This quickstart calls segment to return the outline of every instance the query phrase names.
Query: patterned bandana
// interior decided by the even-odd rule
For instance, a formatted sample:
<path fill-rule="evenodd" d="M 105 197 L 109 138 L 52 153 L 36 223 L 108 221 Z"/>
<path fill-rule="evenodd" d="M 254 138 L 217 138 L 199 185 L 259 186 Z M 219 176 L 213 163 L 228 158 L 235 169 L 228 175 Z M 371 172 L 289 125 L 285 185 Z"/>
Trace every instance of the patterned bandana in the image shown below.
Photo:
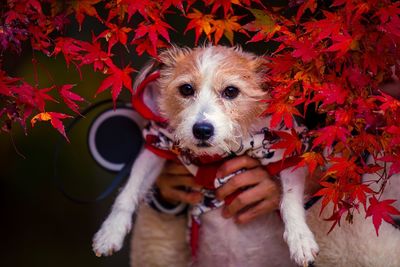
<path fill-rule="evenodd" d="M 224 204 L 229 205 L 233 200 L 241 191 L 238 191 L 228 196 L 222 201 L 217 200 L 215 196 L 215 191 L 224 184 L 228 182 L 232 177 L 244 171 L 240 170 L 224 177 L 216 177 L 216 173 L 219 167 L 227 160 L 239 155 L 248 155 L 253 158 L 258 159 L 267 170 L 270 175 L 277 175 L 282 170 L 297 165 L 301 159 L 297 156 L 291 155 L 283 160 L 284 149 L 274 148 L 274 144 L 280 141 L 279 133 L 288 133 L 288 130 L 283 127 L 272 132 L 268 127 L 263 127 L 247 138 L 240 140 L 240 146 L 236 151 L 224 152 L 218 155 L 196 156 L 190 150 L 180 149 L 174 141 L 173 134 L 173 130 L 168 128 L 168 124 L 150 121 L 148 125 L 144 128 L 143 133 L 145 140 L 145 147 L 157 155 L 164 158 L 172 160 L 179 160 L 194 176 L 196 183 L 202 186 L 203 200 L 190 208 L 189 226 L 190 230 L 190 241 L 192 252 L 192 256 L 195 257 L 198 246 L 199 230 L 201 223 L 200 219 L 202 214 L 209 211 L 223 206 Z M 308 141 L 306 128 L 302 127 L 296 127 L 296 132 L 303 145 L 303 151 L 308 148 Z M 265 126 L 269 125 L 269 118 L 265 118 Z"/>

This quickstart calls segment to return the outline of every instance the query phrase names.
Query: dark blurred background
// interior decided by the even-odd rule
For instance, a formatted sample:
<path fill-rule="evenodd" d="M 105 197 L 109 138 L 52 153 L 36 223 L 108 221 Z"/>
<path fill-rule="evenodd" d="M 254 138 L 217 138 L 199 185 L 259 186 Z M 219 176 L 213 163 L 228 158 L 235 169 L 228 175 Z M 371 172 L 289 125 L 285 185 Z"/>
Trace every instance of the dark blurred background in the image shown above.
<path fill-rule="evenodd" d="M 1 250 L 0 266 L 128 266 L 128 246 L 112 257 L 96 258 L 91 249 L 91 238 L 105 217 L 112 203 L 115 194 L 102 201 L 92 204 L 77 204 L 65 198 L 55 185 L 53 174 L 54 149 L 58 142 L 62 148 L 58 165 L 59 177 L 65 184 L 65 189 L 71 194 L 84 199 L 93 198 L 110 183 L 115 175 L 98 166 L 89 153 L 87 143 L 87 131 L 94 118 L 103 111 L 104 107 L 90 113 L 75 126 L 69 134 L 69 144 L 47 123 L 39 123 L 32 129 L 28 126 L 28 135 L 16 124 L 9 135 L 5 134 L 0 135 L 0 203 L 1 208 L 0 231 L 1 239 L 4 243 Z M 36 55 L 41 67 L 48 70 L 57 84 L 76 83 L 74 90 L 93 103 L 110 97 L 107 92 L 93 99 L 93 96 L 101 81 L 102 75 L 94 73 L 90 68 L 83 68 L 83 79 L 79 79 L 79 74 L 71 66 L 68 70 L 61 56 L 55 59 Z M 28 82 L 33 83 L 33 71 L 31 55 L 27 54 L 16 57 L 18 63 L 14 67 L 15 76 L 25 78 Z M 43 88 L 51 84 L 45 71 L 39 69 L 40 87 Z M 62 104 L 45 106 L 48 111 L 59 111 L 71 114 L 68 110 L 60 110 Z M 126 94 L 120 97 L 128 102 L 129 98 Z"/>
<path fill-rule="evenodd" d="M 59 178 L 64 182 L 65 190 L 76 197 L 84 199 L 93 199 L 110 184 L 116 175 L 101 168 L 93 159 L 88 150 L 87 140 L 88 130 L 95 117 L 110 107 L 104 106 L 90 113 L 75 126 L 69 134 L 70 143 L 68 143 L 47 123 L 38 122 L 32 130 L 29 124 L 27 136 L 19 125 L 14 125 L 12 133 L 0 135 L 0 235 L 3 242 L 0 260 L 0 266 L 11 267 L 29 267 L 114 266 L 129 266 L 129 238 L 126 239 L 124 249 L 110 257 L 96 258 L 91 249 L 91 239 L 108 213 L 117 192 L 115 192 L 104 200 L 90 204 L 79 204 L 66 199 L 54 183 L 53 163 L 56 144 L 60 143 L 62 147 L 58 165 Z M 72 64 L 68 69 L 61 55 L 56 58 L 35 54 L 38 61 L 39 89 L 53 85 L 52 78 L 57 85 L 66 84 L 76 84 L 73 90 L 92 103 L 96 103 L 104 99 L 110 99 L 109 91 L 93 97 L 104 76 L 87 67 L 82 68 L 82 80 Z M 32 57 L 32 51 L 28 47 L 20 55 L 12 54 L 4 54 L 4 62 L 11 76 L 22 77 L 29 83 L 34 84 Z M 170 36 L 174 43 L 180 45 L 192 45 L 194 41 L 193 31 L 183 35 L 187 21 L 174 16 L 166 20 L 177 30 Z M 67 35 L 84 40 L 91 40 L 91 31 L 98 35 L 102 29 L 98 22 L 86 17 L 82 32 L 77 31 L 78 27 L 74 21 L 68 27 Z M 237 43 L 242 43 L 246 50 L 256 51 L 260 54 L 268 53 L 268 48 L 263 44 L 245 45 L 243 37 L 239 34 L 235 37 Z M 148 59 L 144 57 L 139 58 L 130 52 L 129 57 L 136 69 L 140 69 Z M 47 111 L 63 112 L 71 114 L 70 110 L 62 109 L 63 105 L 50 103 L 46 107 Z M 115 54 L 123 60 L 126 53 L 125 47 L 121 47 Z M 124 91 L 119 98 L 129 104 L 130 94 Z M 83 103 L 82 108 L 86 107 L 90 103 Z"/>

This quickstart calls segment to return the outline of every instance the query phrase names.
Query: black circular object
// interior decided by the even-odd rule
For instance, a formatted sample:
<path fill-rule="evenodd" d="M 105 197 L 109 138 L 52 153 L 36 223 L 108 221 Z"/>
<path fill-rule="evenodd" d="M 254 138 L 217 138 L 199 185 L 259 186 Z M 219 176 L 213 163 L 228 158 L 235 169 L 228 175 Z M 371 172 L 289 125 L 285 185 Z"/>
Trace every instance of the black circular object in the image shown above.
<path fill-rule="evenodd" d="M 136 157 L 140 151 L 143 144 L 142 131 L 144 121 L 133 109 L 121 107 L 114 109 L 110 109 L 103 112 L 94 120 L 90 128 L 88 138 L 89 151 L 98 164 L 108 170 L 113 171 L 120 171 L 129 160 Z"/>

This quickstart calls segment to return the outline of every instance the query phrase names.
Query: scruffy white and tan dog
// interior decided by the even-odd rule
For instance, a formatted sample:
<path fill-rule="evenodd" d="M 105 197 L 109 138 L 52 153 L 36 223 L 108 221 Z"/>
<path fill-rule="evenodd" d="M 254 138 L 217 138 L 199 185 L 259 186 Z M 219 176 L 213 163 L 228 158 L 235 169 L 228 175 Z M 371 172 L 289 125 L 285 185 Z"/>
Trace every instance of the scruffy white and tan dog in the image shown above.
<path fill-rule="evenodd" d="M 198 178 L 203 169 L 196 162 L 207 156 L 223 158 L 233 155 L 247 154 L 260 160 L 263 165 L 282 161 L 284 149 L 273 149 L 274 139 L 270 139 L 269 118 L 259 116 L 265 108 L 265 103 L 259 100 L 268 99 L 267 91 L 263 89 L 263 60 L 252 54 L 244 52 L 239 49 L 220 46 L 207 46 L 193 49 L 171 48 L 160 55 L 162 65 L 156 85 L 157 108 L 161 117 L 167 119 L 167 123 L 153 123 L 147 128 L 146 141 L 157 139 L 155 150 L 148 146 L 144 149 L 134 163 L 128 182 L 117 198 L 108 217 L 94 237 L 93 249 L 99 255 L 108 255 L 121 248 L 125 235 L 130 231 L 132 215 L 136 210 L 139 202 L 149 190 L 163 168 L 165 159 L 157 155 L 157 151 L 164 149 L 174 151 L 183 164 Z M 201 217 L 200 235 L 194 266 L 294 266 L 293 261 L 299 265 L 305 265 L 314 261 L 318 250 L 318 246 L 312 233 L 306 223 L 303 201 L 304 182 L 307 174 L 306 169 L 289 167 L 279 171 L 283 194 L 280 207 L 281 217 L 277 214 L 266 215 L 249 224 L 238 226 L 233 220 L 222 219 L 221 212 L 218 207 L 224 203 L 214 203 L 215 209 L 203 214 L 203 207 L 194 207 L 192 214 L 195 222 Z M 231 177 L 212 177 L 215 189 Z M 283 241 L 282 235 L 289 248 L 290 257 Z M 275 130 L 286 130 L 281 127 Z"/>

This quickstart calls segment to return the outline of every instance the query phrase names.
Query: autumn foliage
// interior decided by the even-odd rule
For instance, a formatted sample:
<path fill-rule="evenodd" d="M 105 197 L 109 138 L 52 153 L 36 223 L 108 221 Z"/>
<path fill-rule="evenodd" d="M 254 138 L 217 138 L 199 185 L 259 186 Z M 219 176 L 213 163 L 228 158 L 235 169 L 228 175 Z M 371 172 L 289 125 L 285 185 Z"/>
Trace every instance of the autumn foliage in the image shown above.
<path fill-rule="evenodd" d="M 109 90 L 115 102 L 123 88 L 132 92 L 132 75 L 135 71 L 130 61 L 121 65 L 114 52 L 122 47 L 139 55 L 146 54 L 156 58 L 160 48 L 169 47 L 173 41 L 170 36 L 174 30 L 169 19 L 177 17 L 185 20 L 186 28 L 185 33 L 194 32 L 193 46 L 203 39 L 216 44 L 222 41 L 234 44 L 238 36 L 248 43 L 259 43 L 276 49 L 266 56 L 268 61 L 266 79 L 272 98 L 265 113 L 272 116 L 272 126 L 282 123 L 289 127 L 293 126 L 294 116 L 303 116 L 311 109 L 317 114 L 325 114 L 324 118 L 310 133 L 311 151 L 300 151 L 301 145 L 295 133 L 283 135 L 279 146 L 288 148 L 286 155 L 299 150 L 302 160 L 299 165 L 308 167 L 311 172 L 322 166 L 325 170 L 320 180 L 322 188 L 316 195 L 321 196 L 323 207 L 333 202 L 332 216 L 328 218 L 335 226 L 344 217 L 350 221 L 354 212 L 364 208 L 367 216 L 371 216 L 377 232 L 382 221 L 392 222 L 390 215 L 400 214 L 392 205 L 395 200 L 382 200 L 380 196 L 388 179 L 394 174 L 400 172 L 400 101 L 381 90 L 383 84 L 400 78 L 400 2 L 385 0 L 336 0 L 332 1 L 296 0 L 272 4 L 268 1 L 254 0 L 141 0 L 116 0 L 112 1 L 92 0 L 73 0 L 67 1 L 45 0 L 7 0 L 2 6 L 0 21 L 0 53 L 20 53 L 25 43 L 36 53 L 40 52 L 50 57 L 64 57 L 66 64 L 79 70 L 84 65 L 91 65 L 94 71 L 103 73 L 105 78 L 95 94 Z M 17 123 L 27 130 L 26 121 L 30 121 L 33 127 L 37 121 L 47 121 L 66 137 L 62 120 L 71 117 L 73 113 L 79 115 L 79 103 L 84 101 L 71 84 L 55 84 L 48 88 L 40 88 L 38 84 L 29 84 L 21 77 L 10 77 L 0 64 L 0 131 L 7 132 Z M 104 30 L 89 41 L 81 40 L 64 35 L 66 27 L 71 27 L 71 21 L 76 21 L 80 30 L 85 31 L 85 20 L 90 16 L 103 25 Z M 63 102 L 71 111 L 70 115 L 46 110 L 46 103 L 50 101 Z M 367 173 L 378 173 L 382 188 L 376 192 L 369 186 L 376 181 L 362 181 L 361 177 Z M 368 162 L 361 156 L 367 153 L 373 156 L 376 162 Z M 381 165 L 389 166 L 387 171 Z"/>

